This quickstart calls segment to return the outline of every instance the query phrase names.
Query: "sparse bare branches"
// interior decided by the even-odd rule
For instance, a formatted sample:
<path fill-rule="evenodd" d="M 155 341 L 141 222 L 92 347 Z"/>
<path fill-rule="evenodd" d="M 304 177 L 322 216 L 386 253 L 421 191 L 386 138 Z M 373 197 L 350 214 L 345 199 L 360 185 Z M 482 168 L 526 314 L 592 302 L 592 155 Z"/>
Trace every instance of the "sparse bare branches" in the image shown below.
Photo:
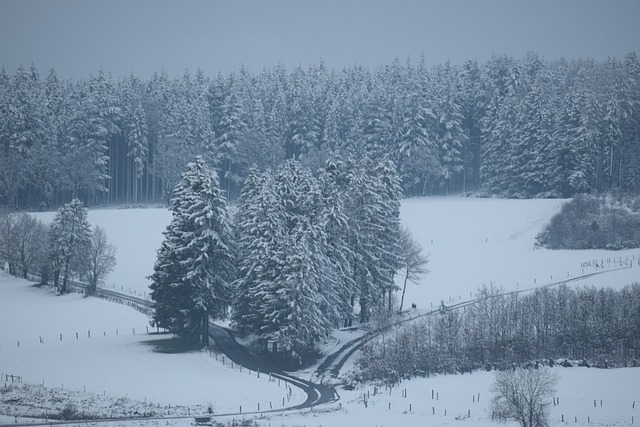
<path fill-rule="evenodd" d="M 523 427 L 546 427 L 548 423 L 548 411 L 550 397 L 555 391 L 558 380 L 558 376 L 549 369 L 520 369 L 497 372 L 492 390 L 495 394 L 491 404 L 491 408 L 495 416 L 502 421 L 516 421 Z"/>
<path fill-rule="evenodd" d="M 400 235 L 401 259 L 401 267 L 404 277 L 404 281 L 402 294 L 399 311 L 402 311 L 407 282 L 418 284 L 423 275 L 427 274 L 430 271 L 426 268 L 429 262 L 428 255 L 424 256 L 422 247 L 419 242 L 415 240 L 407 228 L 402 228 Z"/>
<path fill-rule="evenodd" d="M 103 282 L 105 277 L 114 269 L 116 262 L 116 248 L 107 239 L 105 231 L 100 226 L 95 226 L 91 238 L 91 244 L 89 254 L 89 265 L 86 273 L 87 287 L 88 294 L 92 294 L 96 290 L 97 286 Z"/>

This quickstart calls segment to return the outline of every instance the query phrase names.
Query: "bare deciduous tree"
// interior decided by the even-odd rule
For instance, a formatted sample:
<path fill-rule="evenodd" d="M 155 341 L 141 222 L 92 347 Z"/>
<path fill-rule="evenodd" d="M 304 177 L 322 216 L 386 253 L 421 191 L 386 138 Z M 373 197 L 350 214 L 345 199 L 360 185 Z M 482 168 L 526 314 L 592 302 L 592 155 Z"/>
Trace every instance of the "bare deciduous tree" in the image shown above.
<path fill-rule="evenodd" d="M 402 227 L 400 235 L 401 259 L 401 269 L 404 275 L 404 282 L 399 311 L 402 311 L 407 282 L 411 282 L 417 284 L 421 277 L 430 271 L 426 268 L 428 261 L 428 256 L 423 255 L 420 243 L 415 240 L 408 229 Z"/>
<path fill-rule="evenodd" d="M 16 247 L 15 249 L 19 265 L 20 273 L 21 277 L 27 279 L 29 271 L 38 270 L 46 262 L 47 254 L 47 227 L 42 222 L 26 213 L 17 214 L 15 240 Z"/>
<path fill-rule="evenodd" d="M 558 380 L 558 376 L 549 369 L 545 368 L 538 369 L 521 369 L 497 372 L 492 390 L 496 394 L 492 400 L 491 408 L 495 416 L 502 421 L 516 421 L 523 427 L 546 427 L 548 423 L 548 410 L 550 398 L 555 391 Z"/>
<path fill-rule="evenodd" d="M 99 284 L 103 282 L 106 275 L 110 273 L 114 268 L 116 263 L 116 248 L 107 239 L 106 234 L 101 227 L 95 225 L 91 238 L 91 243 L 89 253 L 88 267 L 86 277 L 88 283 L 87 294 L 93 294 Z"/>

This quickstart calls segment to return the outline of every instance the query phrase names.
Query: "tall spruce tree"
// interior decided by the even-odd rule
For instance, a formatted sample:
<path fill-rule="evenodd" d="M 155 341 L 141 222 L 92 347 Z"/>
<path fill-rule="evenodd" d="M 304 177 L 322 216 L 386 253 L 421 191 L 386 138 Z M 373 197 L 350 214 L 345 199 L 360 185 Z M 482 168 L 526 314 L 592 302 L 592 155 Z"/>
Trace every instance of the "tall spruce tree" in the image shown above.
<path fill-rule="evenodd" d="M 232 319 L 235 325 L 242 331 L 248 331 L 261 334 L 269 327 L 261 311 L 266 296 L 272 287 L 273 282 L 278 278 L 282 267 L 282 260 L 279 252 L 284 234 L 285 220 L 282 207 L 276 196 L 273 176 L 268 171 L 261 175 L 256 168 L 252 168 L 241 193 L 235 220 L 238 249 L 238 276 L 234 284 Z"/>
<path fill-rule="evenodd" d="M 188 339 L 206 346 L 208 342 L 209 317 L 225 318 L 231 295 L 231 285 L 234 275 L 234 240 L 224 195 L 220 189 L 217 174 L 208 168 L 203 158 L 198 156 L 194 162 L 187 165 L 187 169 L 174 190 L 174 196 L 171 202 L 172 220 L 164 234 L 165 238 L 159 251 L 152 276 L 151 295 L 154 305 L 153 320 L 156 324 Z"/>
<path fill-rule="evenodd" d="M 384 308 L 385 297 L 389 296 L 389 307 L 391 303 L 391 294 L 395 290 L 394 275 L 400 265 L 399 226 L 399 208 L 400 184 L 392 161 L 384 159 L 377 167 L 370 159 L 365 158 L 350 183 L 347 193 L 349 218 L 350 246 L 353 253 L 353 278 L 360 307 L 360 321 L 364 323 L 369 321 L 373 315 Z"/>

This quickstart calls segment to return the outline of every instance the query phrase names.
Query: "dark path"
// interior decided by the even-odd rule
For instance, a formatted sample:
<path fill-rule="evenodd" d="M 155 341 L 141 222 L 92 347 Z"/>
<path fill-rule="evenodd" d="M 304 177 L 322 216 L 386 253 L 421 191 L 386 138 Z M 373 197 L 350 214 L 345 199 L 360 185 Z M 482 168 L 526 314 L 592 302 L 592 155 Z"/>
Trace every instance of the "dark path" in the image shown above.
<path fill-rule="evenodd" d="M 257 358 L 251 354 L 236 341 L 229 330 L 211 323 L 209 334 L 218 347 L 231 361 L 248 369 L 272 375 L 273 377 L 278 378 L 302 390 L 307 394 L 307 398 L 305 402 L 294 407 L 286 408 L 286 410 L 291 410 L 309 408 L 321 404 L 337 401 L 339 397 L 337 393 L 333 387 L 327 385 L 314 383 L 288 374 L 274 367 L 266 361 Z"/>

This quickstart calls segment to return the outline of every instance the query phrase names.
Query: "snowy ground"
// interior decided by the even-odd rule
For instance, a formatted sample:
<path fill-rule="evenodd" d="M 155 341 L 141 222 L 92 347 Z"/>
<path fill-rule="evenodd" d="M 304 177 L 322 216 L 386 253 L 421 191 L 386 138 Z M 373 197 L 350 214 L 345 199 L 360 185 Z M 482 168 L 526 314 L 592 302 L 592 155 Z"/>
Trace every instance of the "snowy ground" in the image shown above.
<path fill-rule="evenodd" d="M 405 299 L 405 307 L 415 303 L 421 308 L 436 307 L 442 301 L 449 302 L 463 300 L 484 284 L 497 286 L 509 290 L 542 285 L 582 273 L 581 263 L 593 260 L 606 260 L 610 258 L 639 258 L 640 250 L 608 251 L 601 250 L 579 251 L 554 251 L 534 248 L 535 236 L 565 201 L 554 199 L 513 200 L 450 197 L 404 199 L 401 206 L 401 219 L 430 256 L 429 272 L 418 286 L 409 283 Z M 171 213 L 166 209 L 148 208 L 144 209 L 102 209 L 89 211 L 89 222 L 104 228 L 110 241 L 118 248 L 116 269 L 105 281 L 105 286 L 122 292 L 143 296 L 148 294 L 148 277 L 152 272 L 157 250 L 163 239 L 162 233 L 171 220 Z M 622 272 L 596 276 L 576 285 L 587 285 L 620 287 L 640 279 L 640 274 L 636 269 Z M 54 217 L 54 212 L 32 214 L 48 223 Z"/>
<path fill-rule="evenodd" d="M 257 406 L 257 402 L 281 401 L 285 390 L 267 380 L 234 370 L 200 352 L 177 355 L 154 353 L 151 346 L 141 343 L 153 337 L 141 334 L 147 323 L 144 316 L 126 307 L 76 296 L 54 297 L 6 276 L 0 276 L 0 324 L 12 326 L 0 330 L 0 371 L 21 375 L 30 383 L 39 384 L 45 379 L 45 388 L 84 390 L 95 393 L 170 404 L 213 405 L 216 412 L 235 411 L 241 403 L 246 408 Z M 564 202 L 557 200 L 511 200 L 448 197 L 404 200 L 401 209 L 401 219 L 430 255 L 429 274 L 425 276 L 421 285 L 408 285 L 405 308 L 415 302 L 421 310 L 438 304 L 467 299 L 483 284 L 514 290 L 542 285 L 582 274 L 582 262 L 599 259 L 609 266 L 608 259 L 632 259 L 634 268 L 600 275 L 571 284 L 620 287 L 640 280 L 639 250 L 613 252 L 601 251 L 551 251 L 534 248 L 534 237 Z M 439 377 L 405 382 L 399 388 L 373 396 L 373 387 L 351 391 L 340 389 L 341 401 L 320 413 L 316 411 L 257 419 L 258 425 L 365 426 L 493 425 L 487 412 L 492 373 L 476 373 L 471 375 Z M 578 417 L 578 425 L 600 425 L 630 425 L 632 416 L 640 424 L 640 370 L 629 369 L 607 370 L 554 368 L 562 375 L 558 393 L 562 404 L 552 409 L 553 425 L 575 424 L 574 417 Z M 89 221 L 105 228 L 108 237 L 118 248 L 118 265 L 107 281 L 107 287 L 139 295 L 147 294 L 148 279 L 170 215 L 166 209 L 149 209 L 90 210 Z M 339 346 L 353 334 L 343 332 L 332 345 Z M 49 222 L 54 213 L 34 214 Z M 439 393 L 437 403 L 430 400 L 431 389 Z M 364 406 L 362 399 L 364 392 L 369 392 L 368 407 Z M 175 425 L 188 425 L 190 421 L 169 421 Z M 471 400 L 478 392 L 482 396 L 479 403 Z M 403 388 L 407 388 L 407 399 L 400 396 Z M 87 330 L 92 330 L 92 339 L 87 338 Z M 638 401 L 638 408 L 632 408 L 633 401 Z"/>
<path fill-rule="evenodd" d="M 192 411 L 202 412 L 210 406 L 216 413 L 237 412 L 242 404 L 245 411 L 268 407 L 270 402 L 280 408 L 285 397 L 287 407 L 305 400 L 305 395 L 295 389 L 290 397 L 285 386 L 262 374 L 258 380 L 256 373 L 230 366 L 228 359 L 223 365 L 222 357 L 199 351 L 177 354 L 158 353 L 159 340 L 166 340 L 168 335 L 147 335 L 148 318 L 128 307 L 93 298 L 83 298 L 79 295 L 54 296 L 48 290 L 35 288 L 25 281 L 0 273 L 0 294 L 2 298 L 0 341 L 0 373 L 22 377 L 23 384 L 34 384 L 47 390 L 45 394 L 54 395 L 64 390 L 81 391 L 130 401 L 126 406 L 126 413 L 134 412 L 137 402 L 155 402 L 165 414 L 177 405 L 190 406 Z M 97 405 L 109 405 L 102 402 L 89 405 L 93 411 L 109 414 L 109 408 L 92 408 Z M 56 396 L 61 406 L 75 398 L 67 396 Z M 113 411 L 118 415 L 122 414 L 122 408 L 118 406 Z M 0 387 L 9 382 L 5 376 L 0 383 Z M 59 410 L 52 407 L 49 413 Z"/>
<path fill-rule="evenodd" d="M 363 387 L 352 391 L 340 390 L 341 402 L 326 407 L 286 414 L 267 414 L 253 418 L 259 426 L 355 427 L 362 426 L 392 426 L 415 427 L 442 426 L 467 426 L 486 427 L 500 425 L 491 420 L 490 403 L 493 372 L 478 372 L 470 375 L 441 376 L 404 382 L 392 390 L 379 388 L 374 396 L 374 386 Z M 586 426 L 626 426 L 637 425 L 640 415 L 640 369 L 629 368 L 609 370 L 601 370 L 590 368 L 566 368 L 554 367 L 560 378 L 555 397 L 559 398 L 559 404 L 550 408 L 551 427 L 571 425 Z M 162 425 L 181 426 L 191 426 L 192 419 L 162 421 Z M 157 421 L 117 423 L 108 425 L 158 425 Z M 221 422 L 241 418 L 236 416 L 217 418 Z M 0 422 L 14 422 L 13 418 L 0 418 Z M 506 426 L 516 426 L 513 422 Z"/>
<path fill-rule="evenodd" d="M 405 308 L 415 302 L 419 308 L 437 307 L 442 300 L 446 303 L 469 299 L 471 294 L 484 284 L 509 290 L 528 288 L 542 285 L 582 274 L 582 263 L 593 260 L 603 260 L 607 267 L 607 259 L 637 259 L 640 255 L 640 250 L 611 251 L 595 250 L 570 251 L 566 250 L 554 251 L 534 248 L 535 237 L 550 219 L 560 208 L 564 201 L 539 199 L 525 200 L 485 199 L 452 197 L 438 197 L 404 200 L 401 206 L 401 219 L 429 255 L 429 272 L 419 286 L 408 284 L 405 300 Z M 618 288 L 640 280 L 640 269 L 635 261 L 635 268 L 596 276 L 574 284 L 580 286 L 614 287 Z M 596 270 L 585 269 L 585 273 Z"/>

